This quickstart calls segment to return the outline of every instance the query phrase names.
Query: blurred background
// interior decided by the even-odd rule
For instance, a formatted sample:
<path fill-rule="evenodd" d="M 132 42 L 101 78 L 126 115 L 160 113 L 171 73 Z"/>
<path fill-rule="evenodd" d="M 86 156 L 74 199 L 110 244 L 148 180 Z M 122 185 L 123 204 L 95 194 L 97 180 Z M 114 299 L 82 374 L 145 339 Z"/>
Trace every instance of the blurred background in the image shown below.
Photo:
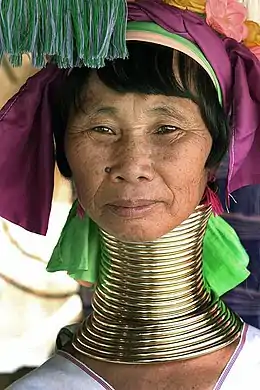
<path fill-rule="evenodd" d="M 56 167 L 55 172 L 55 184 L 50 222 L 48 232 L 46 237 L 30 233 L 19 227 L 0 218 L 0 371 L 0 390 L 6 388 L 10 383 L 26 373 L 32 368 L 42 364 L 48 358 L 55 348 L 54 344 L 58 331 L 65 325 L 79 321 L 82 317 L 83 305 L 78 284 L 63 272 L 49 274 L 45 269 L 53 249 L 56 244 L 70 209 L 73 198 L 71 182 L 63 179 Z M 35 74 L 38 70 L 32 67 L 29 56 L 23 56 L 23 67 L 13 69 L 5 57 L 0 67 L 0 109 L 16 93 L 29 77 Z M 89 293 L 82 293 L 86 298 L 89 306 Z"/>
<path fill-rule="evenodd" d="M 225 212 L 222 216 L 235 230 L 248 254 L 250 259 L 248 268 L 250 272 L 249 277 L 239 286 L 227 294 L 224 298 L 225 302 L 248 323 L 260 329 L 260 185 L 247 186 L 236 191 L 231 195 L 229 207 L 226 203 L 227 174 L 228 170 L 228 156 L 226 156 L 218 170 L 217 176 L 220 196 Z"/>

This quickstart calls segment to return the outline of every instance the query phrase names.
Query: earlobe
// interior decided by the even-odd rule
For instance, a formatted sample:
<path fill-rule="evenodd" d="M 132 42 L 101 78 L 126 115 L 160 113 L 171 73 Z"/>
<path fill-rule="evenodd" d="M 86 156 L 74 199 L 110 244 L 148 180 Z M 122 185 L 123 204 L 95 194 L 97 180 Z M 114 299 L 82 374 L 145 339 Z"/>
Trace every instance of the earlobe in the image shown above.
<path fill-rule="evenodd" d="M 91 288 L 95 285 L 94 284 L 86 281 L 81 280 L 77 280 L 77 283 L 82 286 L 87 288 Z"/>
<path fill-rule="evenodd" d="M 216 176 L 211 171 L 208 177 L 208 181 L 204 194 L 203 199 L 203 203 L 206 205 L 211 205 L 212 209 L 214 215 L 221 215 L 224 211 L 220 200 L 218 194 L 218 186 L 216 180 Z"/>
<path fill-rule="evenodd" d="M 79 201 L 78 200 L 77 213 L 77 214 L 80 219 L 84 219 L 85 215 L 85 211 Z"/>

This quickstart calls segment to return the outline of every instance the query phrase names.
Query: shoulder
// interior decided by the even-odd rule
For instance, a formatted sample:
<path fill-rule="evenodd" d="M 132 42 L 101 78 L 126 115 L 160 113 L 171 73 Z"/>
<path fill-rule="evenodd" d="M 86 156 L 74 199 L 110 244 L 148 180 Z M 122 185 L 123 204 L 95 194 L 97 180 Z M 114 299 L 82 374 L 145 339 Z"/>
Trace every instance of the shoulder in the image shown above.
<path fill-rule="evenodd" d="M 243 337 L 245 338 L 244 342 L 244 346 L 245 352 L 248 348 L 248 353 L 249 351 L 253 351 L 257 352 L 252 356 L 252 358 L 254 357 L 259 360 L 259 364 L 260 362 L 260 329 L 258 329 L 252 326 L 248 325 L 246 326 L 246 335 Z"/>
<path fill-rule="evenodd" d="M 5 390 L 44 390 L 48 389 L 57 390 L 103 390 L 111 387 L 105 387 L 100 379 L 86 367 L 79 365 L 76 360 L 65 353 L 59 353 L 50 358 L 46 363 L 9 387 Z"/>
<path fill-rule="evenodd" d="M 260 330 L 252 326 L 248 325 L 244 325 L 244 330 L 241 339 L 240 343 L 237 350 L 237 361 L 243 370 L 245 375 L 250 371 L 251 373 L 256 372 L 260 380 Z"/>
<path fill-rule="evenodd" d="M 221 384 L 221 390 L 228 390 L 230 389 L 243 390 L 249 387 L 251 389 L 259 389 L 260 373 L 260 330 L 251 326 L 245 324 L 244 327 L 240 342 L 230 361 L 222 374 L 218 383 L 219 387 L 215 388 L 220 389 Z M 250 386 L 254 383 L 254 387 Z"/>

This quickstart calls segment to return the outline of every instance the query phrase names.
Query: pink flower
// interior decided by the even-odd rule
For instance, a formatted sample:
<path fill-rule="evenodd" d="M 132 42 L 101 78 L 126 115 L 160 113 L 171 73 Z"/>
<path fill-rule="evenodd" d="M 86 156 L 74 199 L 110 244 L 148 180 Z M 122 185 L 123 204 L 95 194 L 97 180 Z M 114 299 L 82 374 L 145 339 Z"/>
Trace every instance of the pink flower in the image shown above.
<path fill-rule="evenodd" d="M 255 55 L 260 61 L 260 46 L 253 46 L 255 47 L 251 47 L 250 50 L 254 55 L 255 53 Z"/>
<path fill-rule="evenodd" d="M 206 5 L 206 20 L 207 24 L 220 33 L 239 42 L 246 38 L 247 34 L 247 28 L 244 23 L 247 17 L 247 10 L 245 6 L 236 0 L 207 0 Z"/>

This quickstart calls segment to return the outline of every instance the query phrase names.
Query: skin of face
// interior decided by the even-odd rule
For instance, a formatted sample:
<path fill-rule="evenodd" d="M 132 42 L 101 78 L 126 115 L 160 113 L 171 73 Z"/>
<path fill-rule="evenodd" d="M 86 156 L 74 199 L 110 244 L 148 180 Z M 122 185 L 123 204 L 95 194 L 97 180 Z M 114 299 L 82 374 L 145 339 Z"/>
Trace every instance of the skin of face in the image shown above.
<path fill-rule="evenodd" d="M 83 93 L 83 109 L 72 112 L 66 133 L 65 142 L 66 155 L 70 166 L 80 202 L 86 212 L 100 227 L 120 240 L 131 242 L 153 241 L 167 233 L 189 217 L 201 200 L 207 183 L 209 172 L 205 167 L 212 145 L 212 138 L 202 119 L 198 105 L 187 99 L 158 95 L 147 95 L 135 93 L 119 93 L 104 85 L 93 70 Z M 110 172 L 105 171 L 106 166 L 110 168 Z"/>

